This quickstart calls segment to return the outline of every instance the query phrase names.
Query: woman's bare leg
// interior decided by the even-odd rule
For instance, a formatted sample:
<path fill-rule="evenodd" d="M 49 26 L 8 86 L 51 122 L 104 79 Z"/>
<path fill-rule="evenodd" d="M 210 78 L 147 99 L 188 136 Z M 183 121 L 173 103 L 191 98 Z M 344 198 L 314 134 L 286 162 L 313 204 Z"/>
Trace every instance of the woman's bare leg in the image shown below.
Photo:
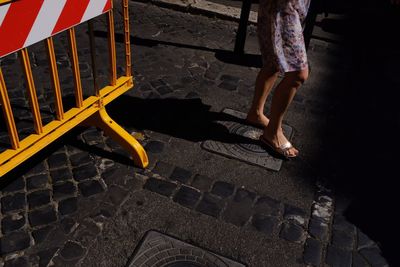
<path fill-rule="evenodd" d="M 270 120 L 264 115 L 264 108 L 266 100 L 274 85 L 278 75 L 277 71 L 274 71 L 269 68 L 263 67 L 258 74 L 255 85 L 255 91 L 253 99 L 252 105 L 247 115 L 246 120 L 251 123 L 258 125 L 267 126 Z"/>
<path fill-rule="evenodd" d="M 308 69 L 292 72 L 287 72 L 282 80 L 277 86 L 272 100 L 270 116 L 270 120 L 268 126 L 264 129 L 263 137 L 269 141 L 274 147 L 279 147 L 288 142 L 287 138 L 284 135 L 282 129 L 282 122 L 285 114 L 296 93 L 298 88 L 303 84 L 308 77 Z M 289 156 L 297 156 L 299 152 L 294 147 L 288 150 Z"/>

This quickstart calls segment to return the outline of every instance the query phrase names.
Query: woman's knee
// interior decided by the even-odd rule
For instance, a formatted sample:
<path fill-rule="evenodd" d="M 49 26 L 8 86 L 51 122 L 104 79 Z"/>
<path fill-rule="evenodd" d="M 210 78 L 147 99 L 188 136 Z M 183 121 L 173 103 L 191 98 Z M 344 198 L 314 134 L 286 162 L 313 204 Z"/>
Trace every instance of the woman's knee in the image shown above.
<path fill-rule="evenodd" d="M 297 71 L 286 73 L 285 78 L 287 78 L 295 85 L 293 86 L 299 87 L 308 79 L 309 73 L 308 69 L 304 69 L 304 70 Z"/>

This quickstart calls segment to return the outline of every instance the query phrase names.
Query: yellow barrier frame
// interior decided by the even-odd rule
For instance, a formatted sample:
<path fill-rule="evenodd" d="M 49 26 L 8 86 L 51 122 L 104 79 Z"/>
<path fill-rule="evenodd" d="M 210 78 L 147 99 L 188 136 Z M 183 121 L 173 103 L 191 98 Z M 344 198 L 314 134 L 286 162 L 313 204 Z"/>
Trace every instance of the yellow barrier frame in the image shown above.
<path fill-rule="evenodd" d="M 148 167 L 148 158 L 146 152 L 137 140 L 110 118 L 105 109 L 106 105 L 133 87 L 134 81 L 132 76 L 131 65 L 130 37 L 128 0 L 122 0 L 124 21 L 125 67 L 126 72 L 124 76 L 117 78 L 116 63 L 115 34 L 114 26 L 113 9 L 107 13 L 108 35 L 108 45 L 110 56 L 110 85 L 98 90 L 95 83 L 96 95 L 83 99 L 78 57 L 74 27 L 67 30 L 74 80 L 76 107 L 64 112 L 62 102 L 62 97 L 55 56 L 53 41 L 51 37 L 47 38 L 45 42 L 49 61 L 51 78 L 55 99 L 56 119 L 43 126 L 27 49 L 23 48 L 19 52 L 25 76 L 29 100 L 34 123 L 35 133 L 21 140 L 19 138 L 7 91 L 2 72 L 0 67 L 0 101 L 8 131 L 11 147 L 0 154 L 0 178 L 4 175 L 37 153 L 45 147 L 78 125 L 93 126 L 100 128 L 110 137 L 118 143 L 131 154 L 134 164 L 142 168 Z M 95 41 L 89 26 L 91 43 Z M 96 79 L 94 72 L 94 83 Z"/>

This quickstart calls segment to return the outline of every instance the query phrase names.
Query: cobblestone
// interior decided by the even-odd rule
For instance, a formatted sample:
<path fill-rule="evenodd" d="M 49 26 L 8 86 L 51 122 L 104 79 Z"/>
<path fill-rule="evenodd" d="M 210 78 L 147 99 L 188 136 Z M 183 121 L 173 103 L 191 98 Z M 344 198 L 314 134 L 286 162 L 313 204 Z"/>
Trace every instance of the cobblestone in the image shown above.
<path fill-rule="evenodd" d="M 85 253 L 85 249 L 79 244 L 75 242 L 68 241 L 60 251 L 60 254 L 64 259 L 69 260 L 78 259 Z"/>
<path fill-rule="evenodd" d="M 252 224 L 255 228 L 256 230 L 261 232 L 269 236 L 273 236 L 275 231 L 277 231 L 277 226 L 278 228 L 279 223 L 278 219 L 275 217 L 269 216 L 262 214 L 255 214 L 252 219 Z"/>
<path fill-rule="evenodd" d="M 174 201 L 185 207 L 190 208 L 194 208 L 201 196 L 201 193 L 197 190 L 193 188 L 186 186 L 182 186 L 176 194 L 174 198 Z"/>
<path fill-rule="evenodd" d="M 73 169 L 73 176 L 75 180 L 79 182 L 80 181 L 87 180 L 96 177 L 98 174 L 97 170 L 95 166 L 91 164 L 87 164 L 89 165 L 84 165 Z"/>
<path fill-rule="evenodd" d="M 26 257 L 17 257 L 19 258 L 12 259 L 5 262 L 4 267 L 26 267 L 30 266 Z"/>
<path fill-rule="evenodd" d="M 83 196 L 87 197 L 90 196 L 97 194 L 98 194 L 104 191 L 104 189 L 100 182 L 97 180 L 91 180 L 87 181 L 84 181 L 82 182 L 78 185 L 79 189 Z"/>
<path fill-rule="evenodd" d="M 288 241 L 295 242 L 303 242 L 305 237 L 305 233 L 302 227 L 298 226 L 297 224 L 291 223 L 284 223 L 282 226 L 280 233 L 280 237 Z"/>
<path fill-rule="evenodd" d="M 50 195 L 51 191 L 49 190 L 39 190 L 41 191 L 36 191 L 29 194 L 27 196 L 28 201 L 30 209 L 33 209 L 50 203 L 51 200 Z"/>
<path fill-rule="evenodd" d="M 47 160 L 48 164 L 50 169 L 53 169 L 61 167 L 66 165 L 67 163 L 67 155 L 64 153 L 58 153 L 60 154 L 55 154 L 50 156 Z"/>
<path fill-rule="evenodd" d="M 218 181 L 219 182 L 215 182 L 211 191 L 212 194 L 225 198 L 230 196 L 234 193 L 234 189 L 235 189 L 234 185 L 226 182 L 222 182 Z"/>
<path fill-rule="evenodd" d="M 171 175 L 170 174 L 170 179 L 173 180 L 178 181 L 182 183 L 187 184 L 189 181 L 192 175 L 192 171 L 191 173 L 190 171 L 179 167 L 175 167 Z"/>
<path fill-rule="evenodd" d="M 305 243 L 304 253 L 303 255 L 303 259 L 305 263 L 313 266 L 320 266 L 321 262 L 322 255 L 323 249 L 323 245 L 318 240 L 310 238 L 308 238 Z"/>
<path fill-rule="evenodd" d="M 29 212 L 29 217 L 30 225 L 33 226 L 39 226 L 48 224 L 57 220 L 57 217 L 56 212 L 53 206 L 51 205 L 50 205 L 45 207 Z"/>
<path fill-rule="evenodd" d="M 176 188 L 177 187 L 176 184 L 166 181 L 161 180 L 159 179 L 152 178 L 148 179 L 144 187 L 144 188 L 156 193 L 163 195 L 168 197 L 172 195 Z"/>
<path fill-rule="evenodd" d="M 48 182 L 49 179 L 47 174 L 38 174 L 40 175 L 33 176 L 26 178 L 26 184 L 27 190 L 42 189 L 47 186 Z"/>
<path fill-rule="evenodd" d="M 331 266 L 351 267 L 352 265 L 352 252 L 344 250 L 331 246 L 329 246 L 327 251 L 326 262 L 328 264 Z"/>
<path fill-rule="evenodd" d="M 260 197 L 255 204 L 254 209 L 256 213 L 267 215 L 278 216 L 282 213 L 282 204 L 278 201 L 266 196 L 262 197 Z"/>
<path fill-rule="evenodd" d="M 35 230 L 32 231 L 32 235 L 34 239 L 36 244 L 38 244 L 45 240 L 49 234 L 53 229 L 55 227 L 51 226 L 46 226 L 39 229 Z"/>
<path fill-rule="evenodd" d="M 212 179 L 206 176 L 202 175 L 195 175 L 195 176 L 191 185 L 196 188 L 202 191 L 208 191 L 210 188 L 213 182 Z"/>
<path fill-rule="evenodd" d="M 1 220 L 1 228 L 3 233 L 6 234 L 19 229 L 25 226 L 26 220 L 24 213 L 13 213 L 15 214 L 11 214 L 5 217 Z"/>
<path fill-rule="evenodd" d="M 373 266 L 389 266 L 387 262 L 382 256 L 380 250 L 377 248 L 365 248 L 359 251 L 359 253 Z"/>
<path fill-rule="evenodd" d="M 1 208 L 3 213 L 7 213 L 8 212 L 17 210 L 24 209 L 26 205 L 26 197 L 24 193 L 17 193 L 13 195 L 8 195 L 2 198 L 1 201 Z"/>
<path fill-rule="evenodd" d="M 18 177 L 18 178 L 9 183 L 5 186 L 2 189 L 1 187 L 1 192 L 6 193 L 10 193 L 20 191 L 24 189 L 25 187 L 25 182 L 23 178 L 22 177 Z"/>
<path fill-rule="evenodd" d="M 77 198 L 73 197 L 74 198 L 69 198 L 61 200 L 58 204 L 58 210 L 61 215 L 65 215 L 73 213 L 78 210 Z"/>
<path fill-rule="evenodd" d="M 72 174 L 70 169 L 66 167 L 64 168 L 53 170 L 50 171 L 50 175 L 52 179 L 53 183 L 55 183 L 67 181 L 72 179 Z"/>
<path fill-rule="evenodd" d="M 218 218 L 220 213 L 221 213 L 223 206 L 223 204 L 220 199 L 211 195 L 207 193 L 205 193 L 198 206 L 196 210 L 207 215 L 209 215 Z"/>
<path fill-rule="evenodd" d="M 59 199 L 67 197 L 70 197 L 75 195 L 77 190 L 75 184 L 72 182 L 65 182 L 65 183 L 53 185 L 53 198 L 55 199 Z"/>
<path fill-rule="evenodd" d="M 331 242 L 333 246 L 339 247 L 345 250 L 353 250 L 354 242 L 354 236 L 352 235 L 350 235 L 346 232 L 345 232 L 334 230 L 332 234 L 332 242 Z"/>
<path fill-rule="evenodd" d="M 18 251 L 23 250 L 29 247 L 30 243 L 30 238 L 28 233 L 24 232 L 14 232 L 0 238 L 0 255 L 4 255 L 9 253 Z"/>
<path fill-rule="evenodd" d="M 152 171 L 157 174 L 161 175 L 163 177 L 170 177 L 171 174 L 174 168 L 173 165 L 170 164 L 162 161 L 158 161 Z"/>

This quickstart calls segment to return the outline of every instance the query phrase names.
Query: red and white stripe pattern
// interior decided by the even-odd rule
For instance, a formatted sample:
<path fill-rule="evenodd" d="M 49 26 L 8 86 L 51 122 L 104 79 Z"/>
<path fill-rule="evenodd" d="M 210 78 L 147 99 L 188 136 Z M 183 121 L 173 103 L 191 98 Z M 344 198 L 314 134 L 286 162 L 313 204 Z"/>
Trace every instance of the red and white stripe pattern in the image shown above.
<path fill-rule="evenodd" d="M 69 28 L 93 18 L 106 12 L 111 9 L 111 0 L 21 0 L 0 6 L 0 57 L 4 56 L 47 38 Z"/>

